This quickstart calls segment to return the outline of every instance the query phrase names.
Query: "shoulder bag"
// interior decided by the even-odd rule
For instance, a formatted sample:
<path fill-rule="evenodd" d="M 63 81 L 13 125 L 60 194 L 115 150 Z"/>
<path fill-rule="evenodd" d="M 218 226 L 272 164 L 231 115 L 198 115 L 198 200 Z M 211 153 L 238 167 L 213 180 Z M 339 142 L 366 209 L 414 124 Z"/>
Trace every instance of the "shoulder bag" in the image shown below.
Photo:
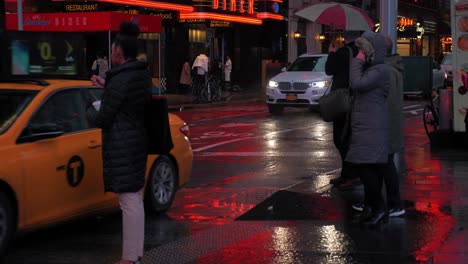
<path fill-rule="evenodd" d="M 319 100 L 320 111 L 322 119 L 327 122 L 332 122 L 338 118 L 343 116 L 350 111 L 351 105 L 350 87 L 348 81 L 348 87 L 339 88 L 329 92 L 330 87 L 328 87 L 323 96 Z M 347 46 L 349 53 L 349 71 L 351 71 L 351 61 L 353 52 L 351 48 Z"/>

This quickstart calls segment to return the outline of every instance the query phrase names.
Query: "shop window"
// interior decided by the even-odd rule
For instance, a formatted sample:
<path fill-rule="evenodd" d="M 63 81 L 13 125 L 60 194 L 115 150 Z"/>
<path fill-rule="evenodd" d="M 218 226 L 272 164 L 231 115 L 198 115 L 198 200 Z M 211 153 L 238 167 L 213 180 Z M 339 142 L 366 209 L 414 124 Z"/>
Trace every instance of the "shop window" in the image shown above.
<path fill-rule="evenodd" d="M 205 43 L 207 38 L 207 32 L 203 30 L 193 29 L 189 29 L 189 42 L 194 43 Z"/>

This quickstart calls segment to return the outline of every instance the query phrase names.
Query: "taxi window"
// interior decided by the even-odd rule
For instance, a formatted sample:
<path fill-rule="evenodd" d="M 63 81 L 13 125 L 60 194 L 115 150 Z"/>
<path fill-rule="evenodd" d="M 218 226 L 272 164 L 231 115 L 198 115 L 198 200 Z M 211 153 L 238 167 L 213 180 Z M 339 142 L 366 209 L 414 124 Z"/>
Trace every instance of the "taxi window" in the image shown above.
<path fill-rule="evenodd" d="M 29 125 L 33 126 L 37 124 L 50 123 L 58 125 L 62 128 L 65 133 L 75 132 L 92 128 L 86 117 L 86 110 L 85 108 L 86 104 L 79 89 L 67 89 L 69 90 L 60 91 L 49 97 L 45 103 L 41 105 L 40 109 L 35 114 L 31 120 Z"/>
<path fill-rule="evenodd" d="M 7 131 L 10 126 L 14 123 L 17 118 L 37 93 L 36 91 L 7 90 L 1 90 L 0 93 L 0 135 Z"/>

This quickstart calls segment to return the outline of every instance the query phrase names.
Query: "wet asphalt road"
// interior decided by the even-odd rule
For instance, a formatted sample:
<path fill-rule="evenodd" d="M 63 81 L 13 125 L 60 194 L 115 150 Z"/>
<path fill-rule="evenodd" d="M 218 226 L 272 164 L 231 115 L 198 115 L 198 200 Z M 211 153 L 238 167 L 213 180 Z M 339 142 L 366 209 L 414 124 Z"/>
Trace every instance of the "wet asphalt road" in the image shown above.
<path fill-rule="evenodd" d="M 342 192 L 330 187 L 328 181 L 339 174 L 340 163 L 331 138 L 331 125 L 321 121 L 317 113 L 312 113 L 304 109 L 288 109 L 282 116 L 272 117 L 263 103 L 256 103 L 189 110 L 176 113 L 190 124 L 192 146 L 194 153 L 194 165 L 190 183 L 178 193 L 171 209 L 164 215 L 146 215 L 145 263 L 418 263 L 441 263 L 445 260 L 458 263 L 453 252 L 455 245 L 444 250 L 444 246 L 464 235 L 465 200 L 457 199 L 467 182 L 457 171 L 468 171 L 467 163 L 428 158 L 427 141 L 421 121 L 419 103 L 409 102 L 405 108 L 407 144 L 406 150 L 408 174 L 402 181 L 402 192 L 408 214 L 403 218 L 393 218 L 383 229 L 367 230 L 349 224 L 352 215 L 350 204 L 362 198 L 362 188 Z M 119 259 L 121 243 L 121 224 L 119 211 L 114 211 L 95 217 L 74 221 L 20 236 L 2 263 L 112 263 Z M 453 181 L 457 181 L 458 187 L 453 186 Z"/>

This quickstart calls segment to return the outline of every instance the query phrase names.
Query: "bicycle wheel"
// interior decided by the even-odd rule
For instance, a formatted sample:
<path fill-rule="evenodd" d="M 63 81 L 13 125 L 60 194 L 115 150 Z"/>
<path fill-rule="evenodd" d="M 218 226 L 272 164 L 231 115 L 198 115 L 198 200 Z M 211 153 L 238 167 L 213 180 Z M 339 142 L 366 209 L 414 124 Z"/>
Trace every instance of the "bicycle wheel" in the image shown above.
<path fill-rule="evenodd" d="M 434 110 L 431 106 L 427 105 L 426 105 L 423 112 L 423 117 L 424 127 L 427 135 L 429 136 L 430 134 L 438 129 L 438 123 L 437 116 Z"/>
<path fill-rule="evenodd" d="M 210 86 L 209 83 L 207 86 L 203 87 L 200 93 L 200 96 L 203 102 L 210 103 L 214 101 L 214 97 L 213 90 Z"/>
<path fill-rule="evenodd" d="M 202 89 L 201 93 L 201 97 L 203 101 L 209 103 L 214 102 L 220 100 L 221 97 L 220 96 L 219 88 L 216 83 L 216 80 L 212 79 L 210 80 L 208 80 L 207 85 Z"/>

